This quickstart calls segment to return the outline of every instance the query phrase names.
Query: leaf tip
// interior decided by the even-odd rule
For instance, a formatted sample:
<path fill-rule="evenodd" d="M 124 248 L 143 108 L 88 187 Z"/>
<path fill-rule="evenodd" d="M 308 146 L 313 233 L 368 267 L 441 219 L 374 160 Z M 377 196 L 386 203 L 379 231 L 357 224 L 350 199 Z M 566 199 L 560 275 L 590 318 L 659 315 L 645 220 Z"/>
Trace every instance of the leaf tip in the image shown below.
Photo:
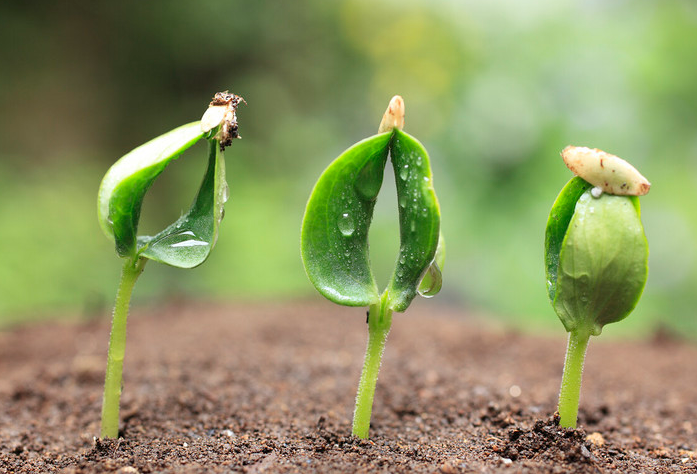
<path fill-rule="evenodd" d="M 400 130 L 404 129 L 405 117 L 405 107 L 403 98 L 396 94 L 391 100 L 384 114 L 381 122 L 379 126 L 378 133 L 382 133 L 389 132 L 396 128 Z"/>

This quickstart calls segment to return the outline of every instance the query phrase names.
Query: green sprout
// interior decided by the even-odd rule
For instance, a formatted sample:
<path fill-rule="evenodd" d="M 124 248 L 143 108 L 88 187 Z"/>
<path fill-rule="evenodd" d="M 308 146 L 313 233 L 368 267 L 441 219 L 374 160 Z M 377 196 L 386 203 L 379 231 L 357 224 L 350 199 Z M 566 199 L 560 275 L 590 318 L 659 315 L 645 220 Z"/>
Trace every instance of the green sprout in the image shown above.
<path fill-rule="evenodd" d="M 357 394 L 352 433 L 363 439 L 368 437 L 375 387 L 393 312 L 404 312 L 418 293 L 427 297 L 435 295 L 441 288 L 441 269 L 444 255 L 440 227 L 440 208 L 434 191 L 428 154 L 419 141 L 402 131 L 404 120 L 404 101 L 396 95 L 390 103 L 377 134 L 356 143 L 330 164 L 317 181 L 308 202 L 302 226 L 301 248 L 304 266 L 311 282 L 322 295 L 335 303 L 350 306 L 367 306 L 369 339 Z M 368 231 L 377 197 L 381 187 L 388 154 L 394 168 L 399 209 L 400 247 L 395 269 L 385 290 L 380 295 L 369 261 Z"/>
<path fill-rule="evenodd" d="M 102 180 L 98 195 L 98 219 L 105 234 L 115 242 L 116 252 L 124 261 L 114 309 L 109 345 L 101 423 L 101 437 L 106 438 L 118 438 L 119 409 L 126 338 L 126 324 L 132 290 L 147 261 L 152 260 L 181 268 L 192 268 L 204 263 L 217 239 L 219 226 L 229 191 L 226 182 L 223 149 L 239 136 L 235 109 L 243 99 L 233 94 L 222 92 L 216 94 L 201 120 L 181 126 L 146 143 L 128 153 L 111 166 Z M 172 224 L 154 236 L 137 236 L 142 203 L 147 190 L 168 165 L 203 137 L 209 141 L 208 164 L 202 183 L 189 210 Z"/>
<path fill-rule="evenodd" d="M 590 335 L 600 335 L 604 325 L 622 320 L 630 314 L 637 304 L 645 285 L 648 273 L 648 245 L 640 218 L 639 196 L 648 192 L 650 184 L 641 174 L 624 160 L 599 150 L 580 147 L 567 147 L 562 153 L 565 162 L 578 176 L 571 179 L 561 191 L 551 210 L 545 235 L 545 256 L 548 296 L 557 314 L 569 335 L 558 408 L 561 427 L 576 428 L 583 366 Z"/>

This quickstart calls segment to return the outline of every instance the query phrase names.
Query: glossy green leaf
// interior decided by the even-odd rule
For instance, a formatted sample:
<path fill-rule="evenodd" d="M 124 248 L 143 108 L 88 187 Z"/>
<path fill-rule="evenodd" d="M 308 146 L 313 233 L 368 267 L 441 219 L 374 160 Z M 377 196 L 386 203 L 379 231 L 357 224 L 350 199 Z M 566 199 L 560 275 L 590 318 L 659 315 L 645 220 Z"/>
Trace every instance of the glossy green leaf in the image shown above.
<path fill-rule="evenodd" d="M 440 290 L 441 278 L 438 264 L 434 262 L 439 240 L 440 215 L 438 202 L 433 188 L 429 157 L 422 145 L 415 139 L 397 128 L 392 131 L 371 137 L 358 143 L 345 152 L 331 164 L 318 180 L 308 203 L 302 229 L 302 256 L 308 276 L 320 293 L 336 303 L 353 306 L 364 306 L 375 304 L 380 297 L 369 263 L 368 231 L 372 218 L 374 205 L 382 183 L 384 169 L 389 151 L 394 168 L 399 206 L 400 238 L 400 250 L 395 270 L 386 290 L 386 301 L 391 311 L 404 311 L 414 298 L 421 282 L 425 296 L 432 296 Z"/>
<path fill-rule="evenodd" d="M 228 196 L 228 190 L 225 178 L 225 171 L 224 160 L 217 141 L 211 140 L 209 144 L 209 164 L 201 186 L 196 197 L 189 211 L 174 223 L 155 236 L 138 238 L 138 252 L 140 256 L 181 268 L 191 268 L 201 264 L 206 260 L 217 239 L 219 224 L 222 219 L 223 211 L 223 206 Z"/>
<path fill-rule="evenodd" d="M 395 174 L 399 211 L 400 233 L 400 250 L 395 270 L 388 285 L 387 291 L 389 304 L 392 309 L 399 312 L 406 310 L 417 293 L 417 289 L 426 271 L 434 260 L 438 246 L 440 225 L 440 209 L 433 185 L 432 176 L 428 154 L 420 142 L 403 131 L 395 129 L 390 151 Z"/>
<path fill-rule="evenodd" d="M 210 140 L 208 165 L 202 184 L 189 211 L 174 223 L 155 236 L 137 236 L 137 232 L 143 199 L 148 189 L 169 163 L 177 158 L 200 139 L 211 134 L 204 134 L 200 128 L 200 122 L 194 122 L 178 128 L 158 137 L 128 153 L 112 166 L 103 179 L 99 192 L 99 221 L 105 233 L 114 239 L 118 256 L 130 258 L 143 257 L 181 268 L 191 268 L 204 262 L 216 240 L 218 229 L 228 192 L 225 180 L 224 160 L 215 140 Z"/>
<path fill-rule="evenodd" d="M 648 273 L 648 245 L 640 219 L 637 198 L 604 194 L 599 198 L 594 198 L 587 189 L 578 198 L 561 246 L 553 306 L 568 332 L 585 327 L 597 336 L 604 325 L 623 319 L 634 309 L 644 288 Z"/>
<path fill-rule="evenodd" d="M 317 182 L 309 199 L 302 225 L 301 246 L 303 262 L 309 278 L 320 293 L 335 303 L 351 306 L 365 306 L 375 303 L 379 298 L 378 289 L 369 262 L 368 233 L 376 199 L 382 184 L 391 133 L 382 133 L 359 142 L 344 152 L 326 169 Z"/>
<path fill-rule="evenodd" d="M 547 224 L 545 236 L 545 257 L 547 284 L 548 295 L 551 302 L 555 298 L 559 262 L 559 255 L 561 251 L 562 243 L 573 215 L 578 198 L 588 189 L 592 187 L 592 185 L 579 177 L 574 177 L 564 187 L 553 204 Z"/>

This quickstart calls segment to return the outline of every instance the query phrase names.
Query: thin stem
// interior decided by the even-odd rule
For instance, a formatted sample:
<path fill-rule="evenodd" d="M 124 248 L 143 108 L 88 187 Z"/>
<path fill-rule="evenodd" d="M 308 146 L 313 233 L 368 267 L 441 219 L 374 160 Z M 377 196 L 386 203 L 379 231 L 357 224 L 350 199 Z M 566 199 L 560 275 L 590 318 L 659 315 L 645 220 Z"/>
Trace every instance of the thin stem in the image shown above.
<path fill-rule="evenodd" d="M 369 337 L 361 377 L 359 383 L 354 414 L 352 434 L 360 438 L 368 439 L 374 394 L 382 357 L 392 320 L 392 310 L 385 304 L 387 299 L 384 295 L 380 302 L 370 306 L 368 317 Z"/>
<path fill-rule="evenodd" d="M 576 428 L 583 369 L 586 351 L 591 333 L 583 327 L 570 332 L 568 342 L 563 375 L 560 393 L 558 410 L 560 417 L 560 427 Z"/>
<path fill-rule="evenodd" d="M 126 325 L 132 291 L 136 281 L 142 271 L 147 260 L 139 257 L 137 260 L 127 259 L 124 264 L 117 293 L 112 322 L 112 327 L 109 344 L 102 412 L 101 431 L 101 438 L 118 438 L 119 410 L 122 381 L 122 374 L 126 340 Z"/>

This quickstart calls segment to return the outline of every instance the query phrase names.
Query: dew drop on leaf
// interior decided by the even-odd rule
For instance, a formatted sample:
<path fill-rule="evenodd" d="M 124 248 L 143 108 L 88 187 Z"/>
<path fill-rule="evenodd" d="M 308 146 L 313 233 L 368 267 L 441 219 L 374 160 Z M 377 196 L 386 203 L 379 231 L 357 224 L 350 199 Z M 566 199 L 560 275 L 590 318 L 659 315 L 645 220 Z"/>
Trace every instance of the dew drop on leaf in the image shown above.
<path fill-rule="evenodd" d="M 208 242 L 191 239 L 184 241 L 175 243 L 170 245 L 170 247 L 176 248 L 185 247 L 189 247 L 208 246 L 209 244 Z"/>
<path fill-rule="evenodd" d="M 342 213 L 339 218 L 337 225 L 341 234 L 347 237 L 352 236 L 355 230 L 355 224 L 353 219 L 349 213 Z"/>
<path fill-rule="evenodd" d="M 229 200 L 230 194 L 229 186 L 225 182 L 222 187 L 221 194 L 221 199 L 223 203 L 227 202 Z"/>
<path fill-rule="evenodd" d="M 409 174 L 409 165 L 407 164 L 402 168 L 401 168 L 399 173 L 400 177 L 402 180 L 406 180 L 408 178 Z"/>

